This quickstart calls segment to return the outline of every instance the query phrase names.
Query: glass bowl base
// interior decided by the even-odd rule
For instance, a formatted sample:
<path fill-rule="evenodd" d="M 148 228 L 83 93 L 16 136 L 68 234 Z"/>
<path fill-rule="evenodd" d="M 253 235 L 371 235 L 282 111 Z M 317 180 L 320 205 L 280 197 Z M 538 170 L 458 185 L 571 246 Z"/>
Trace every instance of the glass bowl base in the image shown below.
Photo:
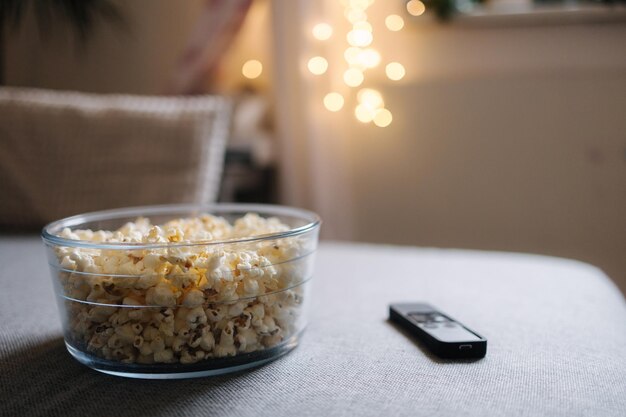
<path fill-rule="evenodd" d="M 112 375 L 130 378 L 149 379 L 181 379 L 223 375 L 261 366 L 286 354 L 295 348 L 298 343 L 299 335 L 294 335 L 289 339 L 274 347 L 248 353 L 239 354 L 232 357 L 210 359 L 191 364 L 127 364 L 100 358 L 82 351 L 66 341 L 65 343 L 68 351 L 77 361 L 97 371 Z"/>

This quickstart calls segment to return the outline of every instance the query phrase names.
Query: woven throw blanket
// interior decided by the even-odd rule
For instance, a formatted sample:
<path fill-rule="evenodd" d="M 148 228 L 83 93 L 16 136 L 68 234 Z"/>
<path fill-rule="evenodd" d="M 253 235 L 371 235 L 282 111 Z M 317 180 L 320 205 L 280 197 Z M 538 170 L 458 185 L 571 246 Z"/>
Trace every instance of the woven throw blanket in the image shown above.
<path fill-rule="evenodd" d="M 217 197 L 230 121 L 231 103 L 227 98 L 214 96 L 184 97 L 149 97 L 114 95 L 103 95 L 8 88 L 0 88 L 0 217 L 0 229 L 34 228 L 58 218 L 87 211 L 126 206 L 167 203 L 205 203 L 214 201 Z"/>

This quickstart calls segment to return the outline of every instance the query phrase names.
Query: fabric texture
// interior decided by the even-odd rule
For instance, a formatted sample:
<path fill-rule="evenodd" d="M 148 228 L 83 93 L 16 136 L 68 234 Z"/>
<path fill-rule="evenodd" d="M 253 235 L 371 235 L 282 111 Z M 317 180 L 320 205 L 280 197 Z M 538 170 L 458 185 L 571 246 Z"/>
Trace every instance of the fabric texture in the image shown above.
<path fill-rule="evenodd" d="M 216 96 L 192 97 L 151 97 L 91 94 L 10 88 L 0 88 L 0 196 L 0 228 L 16 228 L 39 227 L 48 222 L 66 216 L 100 209 L 152 204 L 213 202 L 217 197 L 230 121 L 230 99 Z"/>
<path fill-rule="evenodd" d="M 626 305 L 620 292 L 600 270 L 581 262 L 529 255 L 348 244 L 321 243 L 313 285 L 311 321 L 299 347 L 286 356 L 260 368 L 231 375 L 209 378 L 163 381 L 132 380 L 100 374 L 74 361 L 65 350 L 43 246 L 37 237 L 0 237 L 0 416 L 354 416 L 626 416 Z M 488 338 L 487 357 L 477 361 L 448 361 L 435 358 L 407 334 L 387 321 L 387 304 L 397 301 L 428 301 Z"/>

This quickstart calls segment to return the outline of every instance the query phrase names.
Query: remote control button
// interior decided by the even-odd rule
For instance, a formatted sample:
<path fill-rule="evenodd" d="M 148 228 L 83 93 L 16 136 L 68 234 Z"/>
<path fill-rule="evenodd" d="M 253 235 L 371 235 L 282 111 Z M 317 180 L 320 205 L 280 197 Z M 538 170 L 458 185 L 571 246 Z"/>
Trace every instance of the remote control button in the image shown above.
<path fill-rule="evenodd" d="M 444 322 L 449 321 L 447 318 L 439 314 L 431 314 L 430 319 L 431 321 L 438 322 Z"/>
<path fill-rule="evenodd" d="M 409 313 L 408 316 L 415 321 L 419 323 L 424 323 L 428 321 L 428 317 L 426 314 L 418 313 Z"/>
<path fill-rule="evenodd" d="M 452 322 L 447 322 L 449 323 L 445 323 L 444 326 L 448 328 L 454 328 L 458 326 L 456 324 Z"/>
<path fill-rule="evenodd" d="M 438 325 L 433 323 L 429 323 L 424 325 L 425 328 L 434 329 L 438 328 Z"/>
<path fill-rule="evenodd" d="M 459 350 L 470 350 L 472 349 L 472 345 L 470 344 L 464 344 L 459 346 Z"/>

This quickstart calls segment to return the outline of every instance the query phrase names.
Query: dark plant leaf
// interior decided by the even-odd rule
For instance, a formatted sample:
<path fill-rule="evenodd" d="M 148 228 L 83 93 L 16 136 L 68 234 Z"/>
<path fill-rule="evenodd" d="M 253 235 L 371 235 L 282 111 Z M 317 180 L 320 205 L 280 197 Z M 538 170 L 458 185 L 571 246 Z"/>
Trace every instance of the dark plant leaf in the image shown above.
<path fill-rule="evenodd" d="M 40 31 L 47 34 L 52 28 L 56 22 L 63 21 L 70 23 L 79 37 L 84 40 L 89 36 L 96 22 L 101 19 L 120 25 L 124 23 L 123 16 L 111 0 L 0 0 L 0 27 L 3 28 L 9 24 L 15 31 L 32 5 Z"/>
<path fill-rule="evenodd" d="M 14 28 L 18 26 L 22 16 L 24 8 L 26 2 L 21 0 L 0 0 L 0 29 L 4 29 L 5 25 L 9 24 Z"/>

